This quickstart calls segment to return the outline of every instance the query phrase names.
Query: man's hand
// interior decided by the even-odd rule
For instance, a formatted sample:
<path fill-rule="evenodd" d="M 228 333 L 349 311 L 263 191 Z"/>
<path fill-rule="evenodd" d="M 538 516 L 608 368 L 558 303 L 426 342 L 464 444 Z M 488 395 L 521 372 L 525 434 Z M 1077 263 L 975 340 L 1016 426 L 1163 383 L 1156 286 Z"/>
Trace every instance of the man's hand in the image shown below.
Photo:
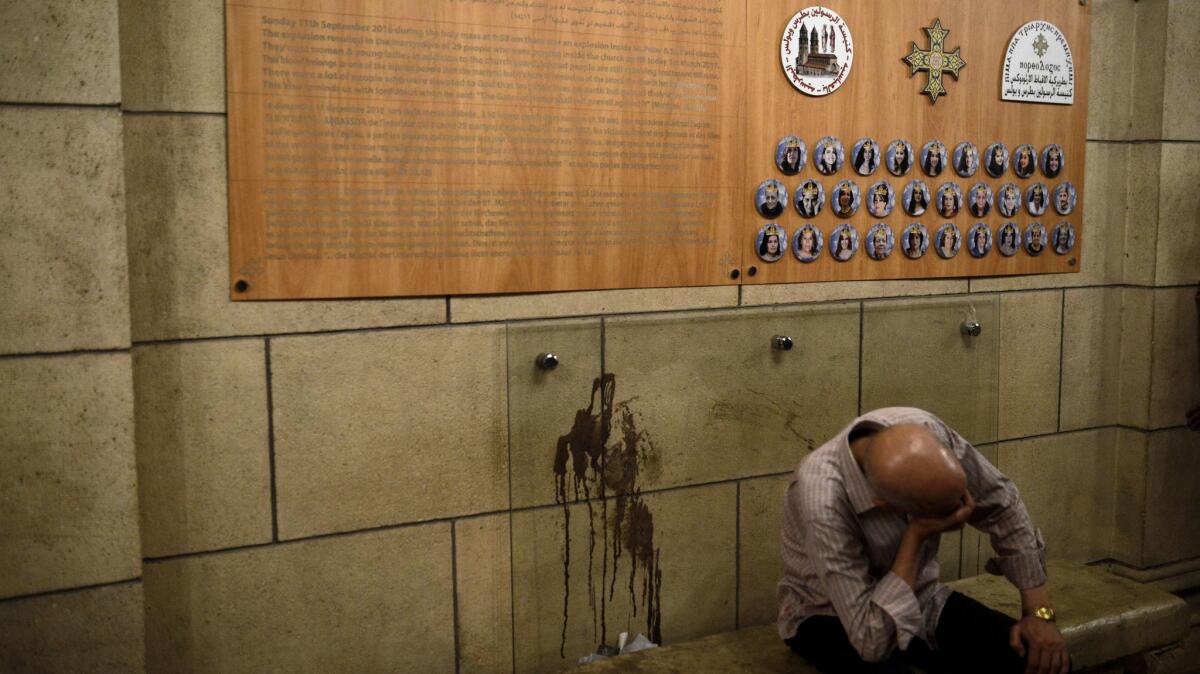
<path fill-rule="evenodd" d="M 1065 640 L 1055 624 L 1032 616 L 1025 616 L 1010 630 L 1010 645 L 1019 656 L 1026 657 L 1026 665 L 1025 674 L 1067 674 L 1070 666 Z"/>
<path fill-rule="evenodd" d="M 1200 431 L 1200 405 L 1197 405 L 1187 412 L 1187 424 L 1190 429 L 1194 431 Z"/>
<path fill-rule="evenodd" d="M 948 515 L 941 517 L 923 517 L 911 516 L 907 526 L 914 531 L 918 536 L 922 540 L 943 532 L 957 529 L 963 526 L 972 513 L 975 507 L 975 503 L 969 492 L 966 492 L 958 508 Z"/>

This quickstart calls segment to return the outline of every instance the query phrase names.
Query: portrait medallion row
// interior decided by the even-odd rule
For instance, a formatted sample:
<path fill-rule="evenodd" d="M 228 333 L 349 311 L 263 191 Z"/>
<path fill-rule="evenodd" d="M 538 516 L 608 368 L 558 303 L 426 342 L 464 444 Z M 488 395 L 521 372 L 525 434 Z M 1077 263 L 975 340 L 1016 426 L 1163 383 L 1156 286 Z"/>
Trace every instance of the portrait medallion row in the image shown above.
<path fill-rule="evenodd" d="M 978 146 L 969 141 L 960 142 L 949 156 L 947 146 L 939 140 L 928 141 L 922 148 L 919 157 L 914 156 L 913 146 L 906 140 L 898 139 L 890 142 L 884 151 L 873 138 L 860 138 L 850 151 L 851 169 L 861 176 L 873 175 L 882 163 L 895 176 L 906 176 L 917 163 L 930 178 L 940 176 L 949 163 L 960 177 L 973 177 L 982 164 L 987 174 L 994 178 L 1004 177 L 1010 165 L 1017 178 L 1032 178 L 1039 168 L 1047 178 L 1056 178 L 1065 167 L 1065 154 L 1059 144 L 1046 145 L 1039 153 L 1033 145 L 1021 144 L 1010 153 L 1006 145 L 998 142 L 988 145 L 981 156 Z M 812 156 L 813 166 L 821 175 L 833 175 L 842 169 L 846 161 L 846 150 L 838 138 L 827 136 L 820 139 L 814 147 Z M 798 136 L 790 135 L 780 140 L 775 151 L 775 161 L 778 169 L 786 175 L 794 175 L 802 171 L 808 160 L 807 145 Z"/>
<path fill-rule="evenodd" d="M 955 218 L 965 208 L 973 216 L 979 218 L 988 217 L 994 205 L 1000 216 L 1012 218 L 1018 214 L 1023 206 L 1034 217 L 1041 217 L 1051 205 L 1059 215 L 1070 215 L 1076 207 L 1077 193 L 1071 182 L 1059 183 L 1052 191 L 1042 182 L 1032 183 L 1022 192 L 1021 187 L 1011 182 L 1001 185 L 995 195 L 989 184 L 977 183 L 969 188 L 965 199 L 960 185 L 950 182 L 940 184 L 934 198 L 924 180 L 911 180 L 899 194 L 887 180 L 879 180 L 869 186 L 867 194 L 867 211 L 876 218 L 888 217 L 894 211 L 898 198 L 906 214 L 915 217 L 923 216 L 932 204 L 943 218 Z M 764 218 L 774 219 L 782 214 L 789 200 L 788 188 L 778 179 L 769 179 L 762 182 L 756 191 L 754 203 L 757 212 Z M 816 218 L 825 209 L 826 193 L 822 183 L 807 178 L 796 187 L 791 202 L 797 213 L 804 218 Z M 829 199 L 831 211 L 837 217 L 849 217 L 857 212 L 862 202 L 859 186 L 851 180 L 842 180 L 835 184 Z"/>
<path fill-rule="evenodd" d="M 1051 234 L 1040 222 L 1029 223 L 1023 234 L 1015 223 L 1004 223 L 995 233 L 995 247 L 1002 256 L 1012 257 L 1021 250 L 1033 257 L 1039 256 L 1048 249 L 1059 255 L 1069 254 L 1075 247 L 1076 239 L 1074 227 L 1069 221 L 1057 223 Z M 822 230 L 815 225 L 806 224 L 796 230 L 790 238 L 785 228 L 777 223 L 770 223 L 760 228 L 755 241 L 758 256 L 765 262 L 775 262 L 785 257 L 790 250 L 799 262 L 810 263 L 819 259 L 826 245 Z M 853 258 L 859 249 L 859 233 L 852 225 L 844 223 L 833 228 L 829 238 L 830 255 L 835 261 L 845 262 Z M 864 238 L 866 253 L 872 260 L 885 260 L 891 255 L 896 243 L 896 237 L 891 227 L 885 223 L 877 223 L 869 228 Z M 909 259 L 921 259 L 931 244 L 930 232 L 920 223 L 911 223 L 900 232 L 901 251 Z M 954 258 L 961 248 L 963 236 L 955 223 L 945 223 L 935 231 L 932 242 L 939 257 L 948 260 Z M 970 227 L 966 235 L 967 248 L 972 257 L 982 258 L 988 255 L 993 246 L 993 231 L 982 221 Z"/>

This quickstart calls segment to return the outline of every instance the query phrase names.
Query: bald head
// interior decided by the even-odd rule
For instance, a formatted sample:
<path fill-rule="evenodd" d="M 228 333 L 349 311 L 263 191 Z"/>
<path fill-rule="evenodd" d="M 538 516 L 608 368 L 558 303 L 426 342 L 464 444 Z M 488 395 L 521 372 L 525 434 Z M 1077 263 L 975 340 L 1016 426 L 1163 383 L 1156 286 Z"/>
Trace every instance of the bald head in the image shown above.
<path fill-rule="evenodd" d="M 892 506 L 909 513 L 930 516 L 948 515 L 959 506 L 966 491 L 966 476 L 956 456 L 922 425 L 897 425 L 882 430 L 865 439 L 860 460 L 870 484 L 880 498 Z"/>

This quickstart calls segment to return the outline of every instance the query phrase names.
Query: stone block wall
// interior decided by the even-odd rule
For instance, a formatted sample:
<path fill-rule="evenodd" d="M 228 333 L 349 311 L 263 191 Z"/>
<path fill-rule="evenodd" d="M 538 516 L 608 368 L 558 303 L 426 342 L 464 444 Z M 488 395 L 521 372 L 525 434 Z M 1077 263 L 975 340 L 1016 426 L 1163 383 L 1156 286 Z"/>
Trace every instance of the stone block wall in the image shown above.
<path fill-rule="evenodd" d="M 1182 428 L 1184 409 L 1200 400 L 1196 283 L 1200 280 L 1199 113 L 1194 105 L 1200 5 L 1184 0 L 1094 0 L 1084 267 L 1079 274 L 965 280 L 861 282 L 380 300 L 235 303 L 229 300 L 222 0 L 17 0 L 0 8 L 0 280 L 7 291 L 0 305 L 0 564 L 0 579 L 0 671 L 335 671 L 520 672 L 557 670 L 621 631 L 655 631 L 672 641 L 772 620 L 782 493 L 795 462 L 860 411 L 888 404 L 924 405 L 958 428 L 1019 485 L 1055 557 L 1188 573 L 1200 567 L 1199 436 Z M 945 576 L 976 574 L 987 558 L 988 543 L 971 530 L 942 541 Z M 604 409 L 612 414 L 606 443 L 617 468 L 574 464 L 570 450 L 596 449 L 591 423 Z M 958 325 L 972 314 L 985 326 L 979 339 L 963 338 Z M 562 366 L 545 374 L 532 364 L 546 350 L 560 355 Z M 797 349 L 781 354 L 768 345 L 776 333 L 794 337 Z"/>

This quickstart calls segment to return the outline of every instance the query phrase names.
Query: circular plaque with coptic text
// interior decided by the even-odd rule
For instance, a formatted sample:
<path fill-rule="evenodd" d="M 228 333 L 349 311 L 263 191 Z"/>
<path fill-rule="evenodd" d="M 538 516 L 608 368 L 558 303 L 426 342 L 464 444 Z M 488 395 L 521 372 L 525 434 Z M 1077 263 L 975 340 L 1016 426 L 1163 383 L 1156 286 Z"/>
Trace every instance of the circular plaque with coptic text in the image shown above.
<path fill-rule="evenodd" d="M 834 92 L 846 81 L 850 74 L 854 51 L 853 40 L 848 25 L 836 12 L 825 7 L 816 6 L 803 9 L 796 13 L 787 24 L 782 35 L 780 51 L 782 67 L 792 85 L 803 93 L 814 96 L 823 96 Z"/>

